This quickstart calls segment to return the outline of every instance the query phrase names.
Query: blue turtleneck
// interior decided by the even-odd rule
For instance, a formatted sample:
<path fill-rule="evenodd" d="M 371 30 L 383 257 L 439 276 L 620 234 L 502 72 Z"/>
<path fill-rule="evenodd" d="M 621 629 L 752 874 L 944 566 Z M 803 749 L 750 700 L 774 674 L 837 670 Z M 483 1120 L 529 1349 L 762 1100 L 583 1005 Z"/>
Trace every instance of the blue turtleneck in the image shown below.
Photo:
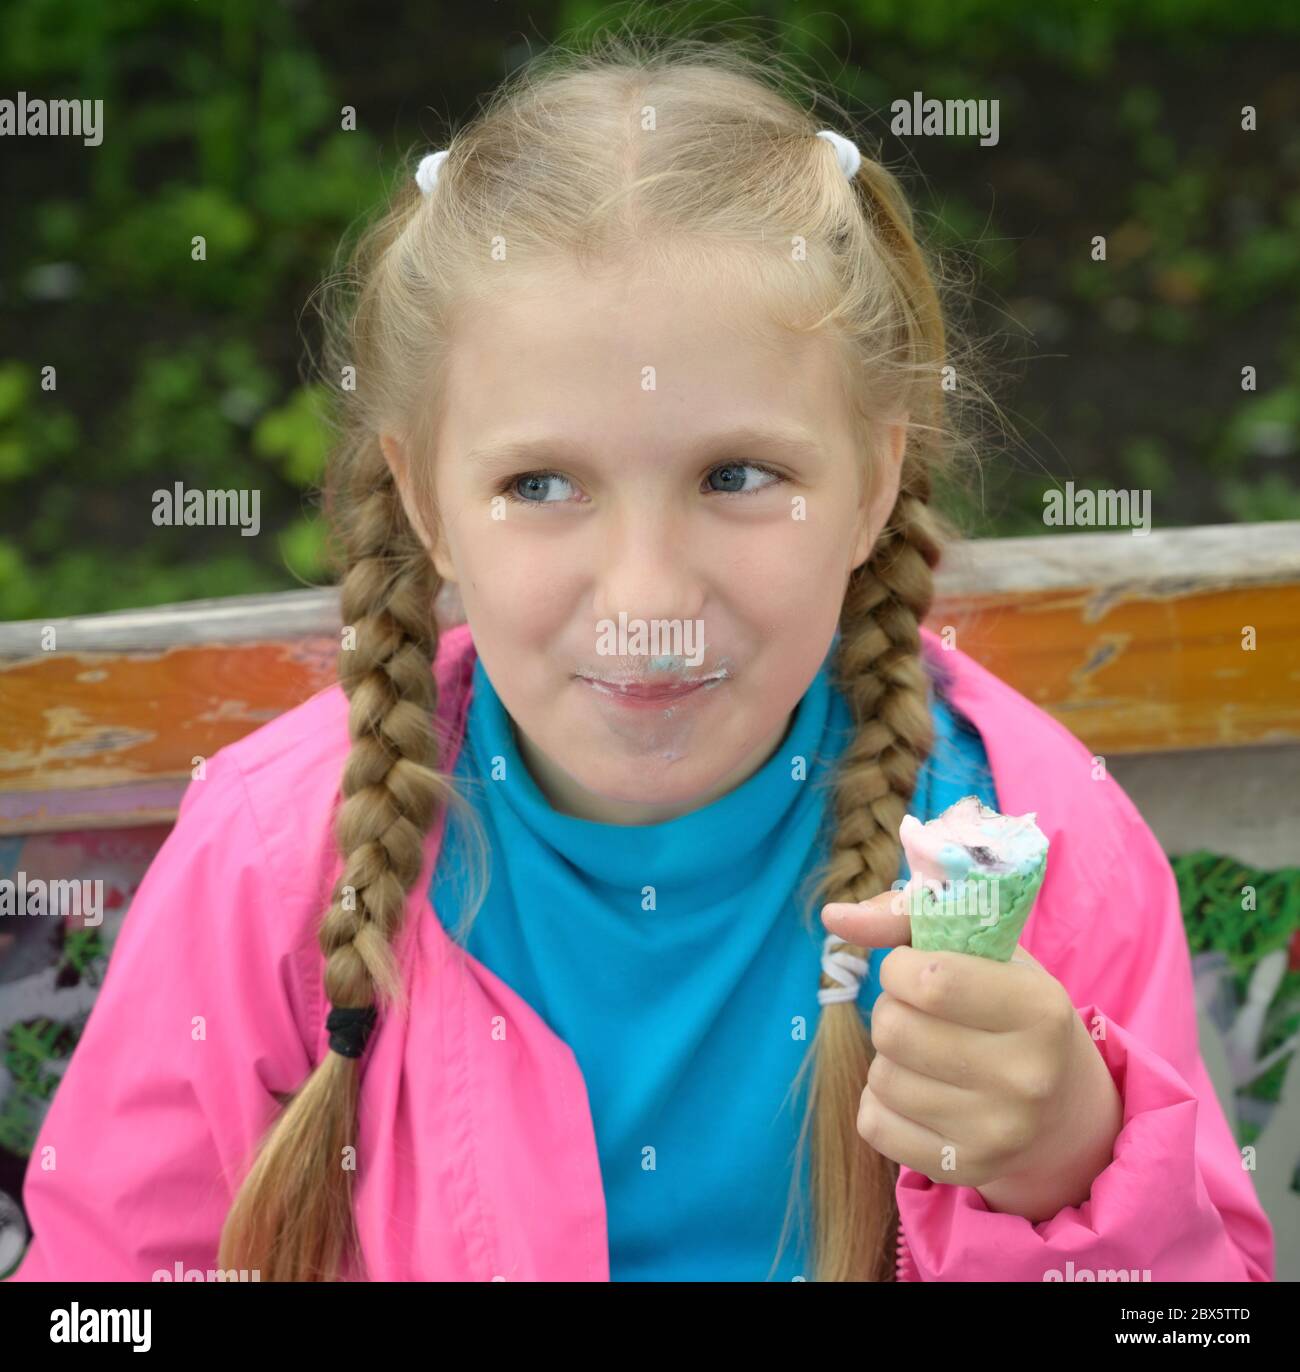
<path fill-rule="evenodd" d="M 458 787 L 474 807 L 491 845 L 491 884 L 464 946 L 526 1001 L 574 1052 L 587 1084 L 605 1190 L 612 1280 L 767 1280 L 781 1231 L 806 1089 L 785 1100 L 817 1024 L 822 927 L 817 906 L 805 926 L 800 883 L 827 851 L 830 769 L 849 739 L 850 710 L 828 675 L 834 643 L 775 754 L 740 786 L 696 812 L 653 825 L 615 825 L 563 815 L 550 805 L 520 755 L 508 715 L 481 662 L 476 658 L 466 737 L 455 771 Z M 967 793 L 997 806 L 980 735 L 931 687 L 936 744 L 908 810 L 926 821 Z M 429 896 L 445 928 L 454 930 L 463 905 L 466 840 L 454 810 Z M 808 1244 L 795 1226 L 772 1279 L 811 1278 Z M 873 952 L 858 1003 L 867 1021 L 878 990 L 883 949 Z M 805 1146 L 799 1196 L 806 1209 L 808 1170 Z M 798 757 L 806 758 L 806 780 L 793 779 Z"/>

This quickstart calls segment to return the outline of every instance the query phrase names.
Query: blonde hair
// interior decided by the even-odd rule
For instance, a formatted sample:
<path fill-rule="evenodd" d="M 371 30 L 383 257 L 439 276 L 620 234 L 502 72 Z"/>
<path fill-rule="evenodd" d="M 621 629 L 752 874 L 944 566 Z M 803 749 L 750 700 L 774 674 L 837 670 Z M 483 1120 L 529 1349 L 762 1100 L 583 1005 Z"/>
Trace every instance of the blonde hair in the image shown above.
<path fill-rule="evenodd" d="M 832 331 L 842 344 L 844 393 L 860 427 L 864 475 L 872 481 L 879 415 L 908 414 L 898 498 L 871 554 L 846 586 L 833 678 L 852 708 L 856 730 L 834 773 L 830 858 L 812 877 L 814 903 L 863 900 L 888 889 L 899 874 L 898 830 L 933 742 L 919 627 L 929 610 L 942 545 L 958 531 L 930 507 L 935 480 L 955 472 L 956 433 L 939 375 L 949 357 L 936 268 L 915 240 L 912 212 L 894 174 L 865 154 L 851 182 L 816 129 L 828 122 L 853 137 L 845 111 L 814 119 L 782 59 L 749 51 L 747 42 L 631 33 L 624 22 L 579 49 L 558 44 L 529 61 L 496 90 L 480 114 L 453 136 L 433 194 L 424 197 L 406 167 L 384 213 L 363 232 L 335 284 L 346 303 L 327 317 L 328 377 L 355 366 L 356 390 L 341 392 L 342 420 L 325 495 L 342 551 L 342 613 L 358 640 L 338 661 L 351 734 L 335 834 L 344 865 L 319 931 L 328 1001 L 335 1007 L 402 1006 L 402 982 L 392 953 L 432 820 L 444 805 L 470 812 L 445 771 L 435 726 L 436 599 L 442 583 L 405 514 L 377 436 L 393 430 L 408 442 L 417 501 L 437 530 L 429 457 L 440 370 L 454 311 L 511 278 L 511 268 L 541 269 L 560 261 L 618 268 L 634 257 L 717 273 L 732 264 L 791 331 Z M 263 1280 L 337 1279 L 344 1257 L 360 1262 L 344 1148 L 355 1140 L 359 1065 L 331 1050 L 268 1130 L 222 1230 L 220 1265 L 260 1269 Z M 810 1046 L 811 1087 L 799 1150 L 810 1133 L 816 1280 L 892 1280 L 896 1166 L 858 1136 L 855 1121 L 873 1050 L 856 1002 L 826 1004 Z M 506 235 L 510 267 L 491 259 L 494 238 Z"/>

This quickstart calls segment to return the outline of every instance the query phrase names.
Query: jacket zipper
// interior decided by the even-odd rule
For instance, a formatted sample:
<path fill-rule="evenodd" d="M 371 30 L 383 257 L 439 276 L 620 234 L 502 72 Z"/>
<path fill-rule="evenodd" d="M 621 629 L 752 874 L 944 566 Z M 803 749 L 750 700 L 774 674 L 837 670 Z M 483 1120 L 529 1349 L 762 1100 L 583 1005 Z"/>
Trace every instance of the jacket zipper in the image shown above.
<path fill-rule="evenodd" d="M 895 1281 L 919 1281 L 915 1263 L 907 1244 L 903 1231 L 901 1217 L 897 1227 L 896 1246 L 896 1266 Z"/>

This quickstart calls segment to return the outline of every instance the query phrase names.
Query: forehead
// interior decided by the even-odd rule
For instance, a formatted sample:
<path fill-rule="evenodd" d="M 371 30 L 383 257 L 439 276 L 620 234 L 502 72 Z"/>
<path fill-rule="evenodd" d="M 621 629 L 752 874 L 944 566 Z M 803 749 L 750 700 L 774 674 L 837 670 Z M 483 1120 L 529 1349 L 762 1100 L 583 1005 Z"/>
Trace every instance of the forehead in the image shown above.
<path fill-rule="evenodd" d="M 442 386 L 440 450 L 459 452 L 542 425 L 579 441 L 638 441 L 651 432 L 665 442 L 686 440 L 704 424 L 711 430 L 741 423 L 781 425 L 819 434 L 828 445 L 845 442 L 851 426 L 843 388 L 843 353 L 830 335 L 794 331 L 736 274 L 668 269 L 585 272 L 567 263 L 526 274 L 511 268 L 508 280 L 466 300 L 453 322 Z"/>

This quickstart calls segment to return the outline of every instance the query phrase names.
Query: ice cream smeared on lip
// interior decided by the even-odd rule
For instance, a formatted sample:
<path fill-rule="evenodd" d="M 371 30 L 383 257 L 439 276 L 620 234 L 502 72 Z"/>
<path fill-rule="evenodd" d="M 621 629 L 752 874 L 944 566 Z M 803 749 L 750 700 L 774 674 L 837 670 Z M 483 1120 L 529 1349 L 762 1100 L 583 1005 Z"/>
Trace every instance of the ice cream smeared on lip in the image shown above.
<path fill-rule="evenodd" d="M 730 658 L 723 658 L 714 669 L 705 671 L 683 656 L 670 654 L 653 657 L 643 662 L 628 663 L 611 661 L 598 672 L 579 672 L 585 679 L 621 689 L 642 687 L 647 688 L 677 689 L 696 684 L 707 684 L 731 678 Z"/>
<path fill-rule="evenodd" d="M 1011 817 L 988 808 L 975 795 L 968 795 L 924 825 L 912 815 L 905 816 L 898 830 L 911 875 L 903 890 L 912 922 L 912 947 L 950 950 L 1009 960 L 1045 875 L 1048 839 L 1036 823 L 1037 812 Z"/>

